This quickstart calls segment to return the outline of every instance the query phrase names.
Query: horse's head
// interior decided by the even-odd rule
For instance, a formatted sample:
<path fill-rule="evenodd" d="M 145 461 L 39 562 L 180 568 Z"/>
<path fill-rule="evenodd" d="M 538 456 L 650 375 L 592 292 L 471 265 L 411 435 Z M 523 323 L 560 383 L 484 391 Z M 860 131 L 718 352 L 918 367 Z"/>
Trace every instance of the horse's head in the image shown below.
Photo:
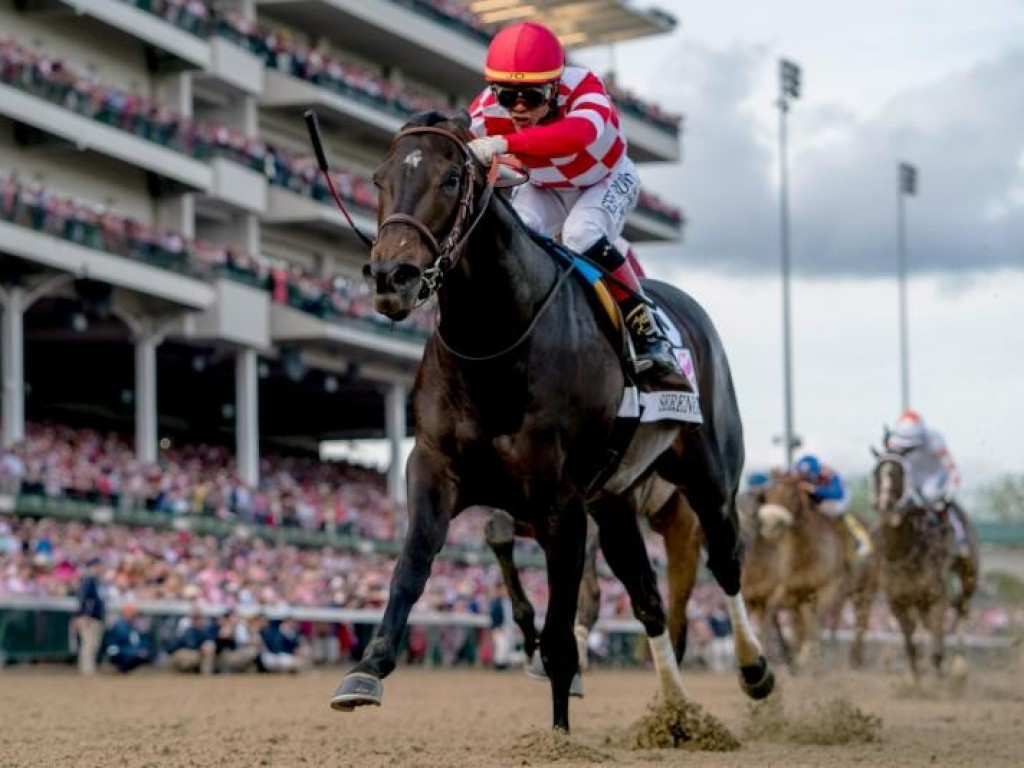
<path fill-rule="evenodd" d="M 469 117 L 465 112 L 452 118 L 433 112 L 419 115 L 402 128 L 392 141 L 389 153 L 372 177 L 379 190 L 378 234 L 363 274 L 373 284 L 376 310 L 394 320 L 402 320 L 435 290 L 442 274 L 453 266 L 461 247 L 473 205 L 477 181 L 482 175 L 466 145 L 469 135 Z"/>
<path fill-rule="evenodd" d="M 894 453 L 872 450 L 876 463 L 873 473 L 873 505 L 883 525 L 898 527 L 902 523 L 906 507 L 904 502 L 906 494 L 906 466 L 903 457 Z"/>
<path fill-rule="evenodd" d="M 758 510 L 758 519 L 762 535 L 769 540 L 776 539 L 786 530 L 798 522 L 805 512 L 809 502 L 809 498 L 805 483 L 799 476 L 790 473 L 773 472 L 772 481 L 763 493 L 763 500 Z"/>

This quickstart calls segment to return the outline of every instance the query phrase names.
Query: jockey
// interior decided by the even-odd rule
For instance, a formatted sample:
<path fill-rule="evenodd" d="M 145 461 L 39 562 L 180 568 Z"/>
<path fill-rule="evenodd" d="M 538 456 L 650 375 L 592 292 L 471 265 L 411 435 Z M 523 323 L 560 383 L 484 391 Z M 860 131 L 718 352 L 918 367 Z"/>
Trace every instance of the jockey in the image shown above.
<path fill-rule="evenodd" d="M 927 426 L 917 411 L 908 410 L 901 414 L 894 427 L 886 432 L 884 444 L 886 450 L 903 456 L 907 472 L 907 484 L 911 499 L 934 509 L 953 530 L 957 555 L 966 552 L 968 548 L 965 529 L 959 515 L 950 513 L 949 508 L 955 505 L 954 496 L 960 485 L 959 473 L 941 433 Z M 963 510 L 957 507 L 962 515 Z"/>
<path fill-rule="evenodd" d="M 609 280 L 608 288 L 622 310 L 636 353 L 636 371 L 657 380 L 680 372 L 671 347 L 647 305 L 638 278 L 615 243 L 638 199 L 640 187 L 636 169 L 626 154 L 626 140 L 620 118 L 602 81 L 590 70 L 565 64 L 565 53 L 557 37 L 547 27 L 530 21 L 508 25 L 494 36 L 486 53 L 485 78 L 489 86 L 469 105 L 474 138 L 468 146 L 480 163 L 489 164 L 494 156 L 507 153 L 517 156 L 530 171 L 530 182 L 518 188 L 512 204 L 526 226 L 552 237 L 560 232 L 563 244 L 604 267 L 619 283 Z"/>
<path fill-rule="evenodd" d="M 854 547 L 854 557 L 859 558 L 867 554 L 871 548 L 870 536 L 854 515 L 847 514 L 850 501 L 850 495 L 846 485 L 839 474 L 831 468 L 821 462 L 816 455 L 806 454 L 798 459 L 793 468 L 794 473 L 811 486 L 810 494 L 818 509 L 827 516 L 841 521 L 852 538 Z"/>

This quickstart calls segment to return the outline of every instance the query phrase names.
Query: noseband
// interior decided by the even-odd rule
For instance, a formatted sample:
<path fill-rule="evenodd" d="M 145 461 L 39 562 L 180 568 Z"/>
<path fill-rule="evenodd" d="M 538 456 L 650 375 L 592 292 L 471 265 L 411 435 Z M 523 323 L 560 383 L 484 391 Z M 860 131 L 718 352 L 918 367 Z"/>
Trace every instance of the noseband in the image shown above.
<path fill-rule="evenodd" d="M 442 136 L 455 144 L 463 157 L 463 166 L 460 181 L 461 191 L 456 214 L 447 236 L 440 242 L 431 230 L 421 221 L 406 213 L 392 213 L 381 222 L 378 229 L 378 239 L 386 227 L 394 225 L 405 225 L 414 229 L 429 247 L 434 256 L 434 262 L 421 273 L 422 285 L 416 303 L 420 305 L 427 301 L 438 289 L 445 274 L 455 266 L 470 235 L 482 218 L 493 193 L 496 169 L 486 176 L 486 187 L 474 206 L 473 195 L 479 172 L 479 166 L 465 142 L 450 131 L 434 126 L 414 126 L 401 131 L 392 140 L 390 153 L 394 152 L 397 142 L 411 135 L 428 134 Z M 475 208 L 477 214 L 470 221 Z"/>

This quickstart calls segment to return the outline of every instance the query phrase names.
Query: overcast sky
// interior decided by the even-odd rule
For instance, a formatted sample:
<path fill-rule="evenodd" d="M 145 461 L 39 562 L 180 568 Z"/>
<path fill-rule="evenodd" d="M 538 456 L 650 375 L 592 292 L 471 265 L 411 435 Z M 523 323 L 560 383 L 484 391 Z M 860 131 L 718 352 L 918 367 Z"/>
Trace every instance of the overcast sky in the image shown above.
<path fill-rule="evenodd" d="M 749 466 L 767 465 L 782 458 L 770 440 L 781 431 L 782 378 L 778 224 L 778 114 L 775 108 L 778 57 L 790 58 L 803 68 L 803 97 L 790 111 L 790 152 L 796 429 L 823 458 L 854 474 L 869 468 L 867 446 L 899 412 L 896 265 L 896 165 L 902 159 L 920 168 L 920 195 L 906 202 L 910 260 L 911 403 L 946 434 L 970 486 L 1001 472 L 1024 472 L 1024 1 L 1004 0 L 867 0 L 835 2 L 728 0 L 706 3 L 659 0 L 681 23 L 673 35 L 586 52 L 578 59 L 603 72 L 613 61 L 621 84 L 686 117 L 682 164 L 642 167 L 645 184 L 686 211 L 689 223 L 683 245 L 641 247 L 649 272 L 687 288 L 708 307 L 723 333 L 735 370 L 747 430 Z"/>

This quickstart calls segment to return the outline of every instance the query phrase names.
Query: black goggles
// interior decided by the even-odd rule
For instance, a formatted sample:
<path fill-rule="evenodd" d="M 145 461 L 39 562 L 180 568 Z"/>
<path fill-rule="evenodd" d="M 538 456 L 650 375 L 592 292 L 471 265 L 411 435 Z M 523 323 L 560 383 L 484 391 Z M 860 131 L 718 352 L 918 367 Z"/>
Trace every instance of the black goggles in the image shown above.
<path fill-rule="evenodd" d="M 534 109 L 539 107 L 551 98 L 551 85 L 527 86 L 505 86 L 493 85 L 491 89 L 499 105 L 507 109 L 511 109 L 521 100 L 528 109 Z"/>

